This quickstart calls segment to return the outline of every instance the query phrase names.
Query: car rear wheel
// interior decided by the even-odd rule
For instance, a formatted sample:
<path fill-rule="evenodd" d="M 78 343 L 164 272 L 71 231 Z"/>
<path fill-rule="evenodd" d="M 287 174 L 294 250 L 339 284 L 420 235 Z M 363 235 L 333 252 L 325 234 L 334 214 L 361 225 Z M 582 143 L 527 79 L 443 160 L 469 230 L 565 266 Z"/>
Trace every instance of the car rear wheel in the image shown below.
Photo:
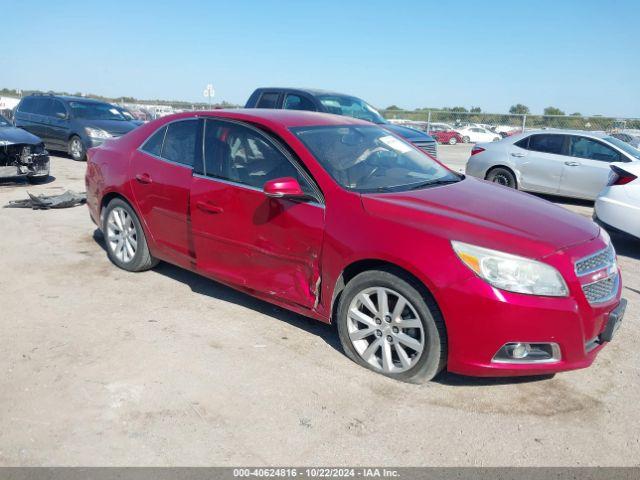
<path fill-rule="evenodd" d="M 486 176 L 486 180 L 511 188 L 517 189 L 517 182 L 514 174 L 509 170 L 505 168 L 499 167 L 491 170 Z"/>
<path fill-rule="evenodd" d="M 79 136 L 74 135 L 69 141 L 68 146 L 68 152 L 72 159 L 76 161 L 84 161 L 86 158 L 86 150 Z"/>
<path fill-rule="evenodd" d="M 448 142 L 450 145 L 454 145 L 457 144 L 457 140 L 456 137 L 451 137 Z"/>
<path fill-rule="evenodd" d="M 444 368 L 446 357 L 446 334 L 443 320 L 435 303 L 415 280 L 392 270 L 374 270 L 360 273 L 348 283 L 341 296 L 336 320 L 340 339 L 346 355 L 361 366 L 395 379 L 407 382 L 422 383 L 430 380 Z"/>
<path fill-rule="evenodd" d="M 109 203 L 104 212 L 102 229 L 105 239 L 106 248 L 109 259 L 116 265 L 125 270 L 133 272 L 145 271 L 154 267 L 159 262 L 150 253 L 144 232 L 137 216 L 129 204 L 121 199 L 114 199 Z"/>
<path fill-rule="evenodd" d="M 463 140 L 463 143 L 470 143 L 470 138 L 468 136 L 464 136 L 462 140 Z"/>

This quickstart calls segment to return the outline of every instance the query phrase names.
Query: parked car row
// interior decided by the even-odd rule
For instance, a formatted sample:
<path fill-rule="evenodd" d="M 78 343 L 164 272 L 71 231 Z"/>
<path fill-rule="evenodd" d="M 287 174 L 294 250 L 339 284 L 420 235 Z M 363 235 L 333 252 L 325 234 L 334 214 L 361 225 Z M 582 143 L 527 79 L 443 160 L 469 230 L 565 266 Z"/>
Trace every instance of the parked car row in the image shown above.
<path fill-rule="evenodd" d="M 591 200 L 596 200 L 595 215 L 601 222 L 640 238 L 640 189 L 637 177 L 640 172 L 640 151 L 613 135 L 584 131 L 544 130 L 515 135 L 498 142 L 475 145 L 466 166 L 466 174 L 508 187 L 525 191 Z"/>

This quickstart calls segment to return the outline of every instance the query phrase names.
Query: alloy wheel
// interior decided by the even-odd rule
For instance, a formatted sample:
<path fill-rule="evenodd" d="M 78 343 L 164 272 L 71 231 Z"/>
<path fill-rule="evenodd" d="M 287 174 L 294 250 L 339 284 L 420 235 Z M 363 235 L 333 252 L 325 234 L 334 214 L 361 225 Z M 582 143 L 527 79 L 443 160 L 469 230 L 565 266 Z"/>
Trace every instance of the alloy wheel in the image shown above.
<path fill-rule="evenodd" d="M 71 142 L 71 144 L 70 148 L 72 157 L 77 159 L 81 157 L 82 155 L 83 148 L 81 142 L 78 138 L 74 138 Z"/>
<path fill-rule="evenodd" d="M 131 215 L 122 207 L 115 207 L 109 213 L 107 219 L 107 244 L 113 255 L 120 261 L 124 263 L 128 263 L 132 261 L 136 254 L 138 243 L 137 231 Z"/>
<path fill-rule="evenodd" d="M 363 290 L 354 297 L 349 306 L 347 322 L 347 328 L 350 341 L 358 355 L 375 369 L 387 373 L 399 373 L 414 367 L 423 354 L 425 346 L 425 332 L 422 322 L 413 305 L 401 294 L 391 289 L 383 287 L 372 287 Z"/>

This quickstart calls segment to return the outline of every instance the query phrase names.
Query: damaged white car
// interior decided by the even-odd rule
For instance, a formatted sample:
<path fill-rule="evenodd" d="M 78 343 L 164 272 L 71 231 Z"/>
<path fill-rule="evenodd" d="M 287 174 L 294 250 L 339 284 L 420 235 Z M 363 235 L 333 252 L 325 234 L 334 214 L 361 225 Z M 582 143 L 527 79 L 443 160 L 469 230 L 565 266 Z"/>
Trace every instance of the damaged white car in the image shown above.
<path fill-rule="evenodd" d="M 45 149 L 44 144 L 40 138 L 24 130 L 15 127 L 5 118 L 0 115 L 0 178 L 9 177 L 26 177 L 30 183 L 42 183 L 48 179 L 50 171 L 50 162 L 48 153 Z"/>

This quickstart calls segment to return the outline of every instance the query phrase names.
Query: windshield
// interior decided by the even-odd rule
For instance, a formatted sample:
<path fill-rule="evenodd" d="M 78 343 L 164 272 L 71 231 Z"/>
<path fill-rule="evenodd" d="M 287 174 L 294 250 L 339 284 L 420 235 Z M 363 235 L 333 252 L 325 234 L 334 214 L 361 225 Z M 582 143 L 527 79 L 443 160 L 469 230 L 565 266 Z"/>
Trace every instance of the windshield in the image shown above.
<path fill-rule="evenodd" d="M 126 119 L 117 108 L 107 103 L 87 102 L 69 102 L 74 117 L 92 120 L 108 120 L 125 121 Z"/>
<path fill-rule="evenodd" d="M 327 110 L 330 113 L 357 118 L 379 124 L 387 123 L 385 119 L 372 107 L 362 100 L 355 97 L 351 97 L 338 95 L 322 95 L 317 98 Z"/>
<path fill-rule="evenodd" d="M 399 191 L 425 187 L 445 182 L 454 182 L 460 180 L 460 176 L 450 171 L 410 144 L 390 134 L 384 129 L 374 126 L 318 126 L 314 127 L 299 127 L 291 129 L 332 177 L 344 188 L 361 192 L 392 191 Z"/>
<path fill-rule="evenodd" d="M 11 126 L 12 126 L 11 124 L 4 116 L 0 115 L 0 126 L 4 127 Z"/>
<path fill-rule="evenodd" d="M 614 145 L 628 154 L 635 158 L 640 160 L 640 150 L 636 149 L 631 145 L 623 141 L 611 136 L 606 136 L 608 137 L 604 137 L 604 140 Z"/>

